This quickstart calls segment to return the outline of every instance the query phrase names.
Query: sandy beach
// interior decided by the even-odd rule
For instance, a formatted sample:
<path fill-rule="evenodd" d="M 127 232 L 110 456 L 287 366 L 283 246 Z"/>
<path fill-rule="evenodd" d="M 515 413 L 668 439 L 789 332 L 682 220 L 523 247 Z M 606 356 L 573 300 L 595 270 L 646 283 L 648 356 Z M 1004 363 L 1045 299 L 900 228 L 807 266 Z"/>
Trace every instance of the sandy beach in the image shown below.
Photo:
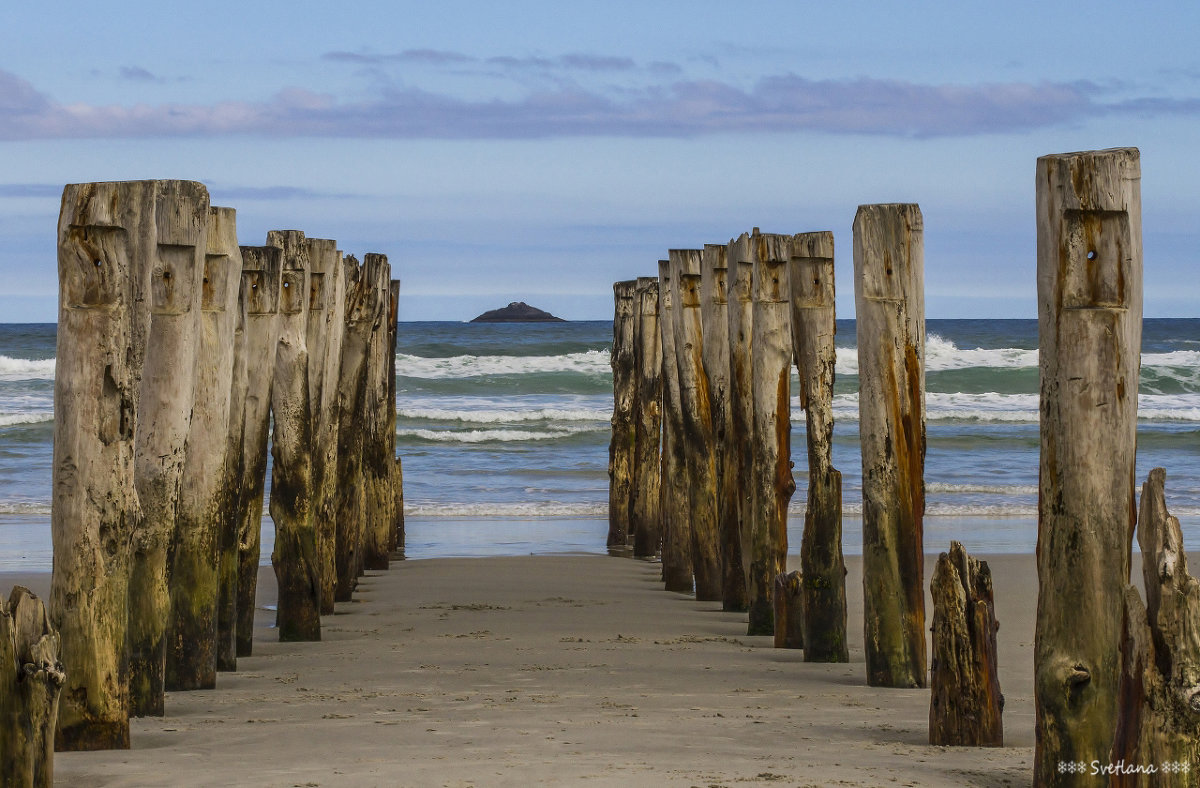
<path fill-rule="evenodd" d="M 221 675 L 215 691 L 167 694 L 167 717 L 133 720 L 132 750 L 57 754 L 55 775 L 60 786 L 254 785 L 263 786 L 472 786 L 576 783 L 598 785 L 999 786 L 1029 784 L 1033 744 L 1032 645 L 1037 582 L 1033 555 L 990 556 L 996 591 L 1006 746 L 1002 749 L 944 748 L 927 745 L 928 690 L 872 690 L 864 680 L 860 561 L 848 558 L 850 664 L 804 664 L 801 651 L 775 650 L 769 638 L 746 636 L 743 616 L 661 589 L 658 564 L 613 557 L 575 555 L 411 560 L 365 577 L 355 598 L 325 620 L 321 643 L 278 643 L 272 628 L 272 571 L 263 569 L 254 657 L 239 660 L 239 672 Z M 48 591 L 49 575 L 0 574 L 2 587 L 25 581 L 39 594 Z"/>

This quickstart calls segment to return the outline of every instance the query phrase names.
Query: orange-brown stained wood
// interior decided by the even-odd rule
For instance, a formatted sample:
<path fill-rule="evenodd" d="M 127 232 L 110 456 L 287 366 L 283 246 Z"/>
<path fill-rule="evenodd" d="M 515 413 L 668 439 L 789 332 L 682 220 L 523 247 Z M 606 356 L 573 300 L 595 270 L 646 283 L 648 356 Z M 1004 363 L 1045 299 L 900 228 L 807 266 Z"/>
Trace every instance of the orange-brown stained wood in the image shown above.
<path fill-rule="evenodd" d="M 390 561 L 390 550 L 395 526 L 394 459 L 394 439 L 388 439 L 394 432 L 388 405 L 390 363 L 387 356 L 390 342 L 388 324 L 390 317 L 390 265 L 386 256 L 378 253 L 367 253 L 364 257 L 364 268 L 371 283 L 378 308 L 371 330 L 364 397 L 364 418 L 365 442 L 364 446 L 365 514 L 362 559 L 362 569 L 387 569 Z"/>
<path fill-rule="evenodd" d="M 1108 762 L 1117 720 L 1122 622 L 1135 512 L 1136 395 L 1140 363 L 1142 292 L 1140 165 L 1136 148 L 1044 156 L 1036 162 L 1041 452 L 1040 457 L 1038 559 L 1039 597 L 1035 635 L 1035 785 L 1083 785 L 1093 781 L 1091 775 L 1062 776 L 1056 771 L 1059 761 Z"/>
<path fill-rule="evenodd" d="M 726 247 L 726 308 L 728 321 L 727 332 L 729 348 L 728 421 L 723 441 L 726 460 L 722 482 L 723 494 L 726 498 L 724 510 L 731 521 L 725 527 L 737 542 L 737 553 L 740 559 L 742 610 L 749 610 L 749 595 L 750 563 L 748 557 L 752 494 L 750 453 L 748 449 L 753 419 L 751 345 L 753 322 L 753 309 L 751 293 L 753 262 L 747 235 L 730 242 Z"/>
<path fill-rule="evenodd" d="M 859 399 L 863 486 L 863 563 L 865 652 L 868 685 L 891 687 L 923 687 L 926 683 L 926 647 L 923 572 L 924 459 L 925 455 L 923 245 L 921 212 L 915 204 L 860 205 L 854 224 L 854 271 L 860 388 Z"/>
<path fill-rule="evenodd" d="M 608 473 L 609 479 L 609 527 L 606 546 L 611 550 L 624 550 L 631 538 L 631 521 L 633 460 L 636 444 L 635 405 L 636 387 L 634 329 L 634 306 L 636 281 L 628 280 L 614 283 L 614 308 L 613 341 L 610 361 L 613 378 L 614 407 L 611 419 Z"/>
<path fill-rule="evenodd" d="M 635 375 L 634 418 L 635 424 L 635 452 L 633 457 L 630 524 L 634 557 L 652 557 L 658 554 L 663 536 L 660 516 L 662 405 L 663 396 L 661 339 L 659 321 L 659 283 L 656 277 L 641 277 L 636 280 L 633 322 Z"/>
<path fill-rule="evenodd" d="M 661 341 L 663 422 L 663 433 L 661 451 L 660 515 L 662 526 L 662 572 L 666 590 L 691 594 L 694 590 L 690 504 L 686 467 L 686 453 L 677 354 L 674 329 L 675 293 L 670 262 L 662 259 L 659 263 L 659 317 L 658 324 Z"/>
<path fill-rule="evenodd" d="M 55 727 L 61 691 L 65 678 L 59 657 L 60 638 L 51 625 L 43 602 L 26 588 L 17 585 L 7 600 L 0 596 L 0 721 L 0 786 L 41 788 L 53 785 Z"/>
<path fill-rule="evenodd" d="M 772 587 L 772 596 L 774 616 L 774 648 L 805 649 L 803 627 L 804 618 L 802 586 L 803 578 L 799 571 L 776 574 Z"/>

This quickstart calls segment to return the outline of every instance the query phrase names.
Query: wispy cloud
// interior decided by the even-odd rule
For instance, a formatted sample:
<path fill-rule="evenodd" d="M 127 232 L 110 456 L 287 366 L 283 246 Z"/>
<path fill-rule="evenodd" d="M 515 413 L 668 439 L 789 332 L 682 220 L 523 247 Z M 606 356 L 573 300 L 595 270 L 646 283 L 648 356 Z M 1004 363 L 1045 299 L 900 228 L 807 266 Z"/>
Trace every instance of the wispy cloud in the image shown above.
<path fill-rule="evenodd" d="M 162 82 L 163 80 L 143 67 L 137 66 L 122 66 L 118 72 L 121 79 L 129 81 L 140 82 Z"/>
<path fill-rule="evenodd" d="M 864 134 L 912 138 L 958 136 L 1027 131 L 1109 115 L 1156 117 L 1200 114 L 1200 99 L 1114 96 L 1115 88 L 1089 82 L 991 83 L 964 85 L 928 84 L 888 79 L 813 80 L 792 74 L 769 76 L 746 88 L 716 80 L 680 80 L 598 90 L 564 82 L 545 89 L 528 89 L 520 98 L 471 100 L 408 86 L 384 86 L 367 101 L 343 101 L 332 95 L 290 87 L 263 101 L 204 104 L 111 105 L 59 104 L 16 75 L 0 71 L 0 139 L 71 138 L 134 138 L 249 134 L 272 137 L 499 139 L 586 136 L 688 137 L 716 133 L 807 132 Z M 407 57 L 441 57 L 450 53 L 412 50 Z M 593 63 L 592 67 L 618 68 L 618 64 Z"/>

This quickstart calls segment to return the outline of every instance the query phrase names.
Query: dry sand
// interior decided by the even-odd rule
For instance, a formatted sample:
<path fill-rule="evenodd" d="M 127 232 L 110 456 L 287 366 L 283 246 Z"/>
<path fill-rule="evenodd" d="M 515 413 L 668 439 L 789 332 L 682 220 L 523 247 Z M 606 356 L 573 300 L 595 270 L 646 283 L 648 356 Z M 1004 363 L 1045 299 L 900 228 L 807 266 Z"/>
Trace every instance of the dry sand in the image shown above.
<path fill-rule="evenodd" d="M 860 562 L 849 562 L 851 663 L 839 665 L 803 663 L 801 651 L 775 650 L 769 638 L 745 636 L 744 617 L 661 589 L 658 564 L 594 555 L 406 561 L 364 578 L 356 599 L 325 620 L 323 643 L 278 643 L 270 626 L 273 614 L 260 610 L 254 657 L 239 660 L 239 672 L 220 675 L 218 690 L 167 695 L 167 717 L 133 721 L 133 750 L 58 754 L 57 785 L 468 786 L 549 784 L 723 786 L 759 784 L 813 786 L 1001 786 L 1030 784 L 1033 740 L 1032 645 L 1037 582 L 1033 555 L 991 557 L 1000 630 L 1006 748 L 932 748 L 927 742 L 929 692 L 867 688 L 864 680 Z M 264 572 L 260 599 L 274 598 L 270 569 Z M 49 576 L 24 577 L 44 594 Z M 5 591 L 17 577 L 0 575 Z"/>

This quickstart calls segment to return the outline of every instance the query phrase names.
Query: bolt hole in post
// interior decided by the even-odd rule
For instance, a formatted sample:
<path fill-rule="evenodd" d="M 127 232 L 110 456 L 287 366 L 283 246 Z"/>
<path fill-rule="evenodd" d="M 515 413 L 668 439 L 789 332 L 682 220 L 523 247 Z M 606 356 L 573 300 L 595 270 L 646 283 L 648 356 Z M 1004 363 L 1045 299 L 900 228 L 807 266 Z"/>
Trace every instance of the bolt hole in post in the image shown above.
<path fill-rule="evenodd" d="M 94 266 L 98 268 L 102 266 L 102 261 L 98 259 L 97 259 L 95 260 L 94 261 Z"/>
<path fill-rule="evenodd" d="M 1090 262 L 1094 262 L 1097 258 L 1097 252 L 1094 250 L 1090 250 L 1087 252 L 1086 259 Z"/>

